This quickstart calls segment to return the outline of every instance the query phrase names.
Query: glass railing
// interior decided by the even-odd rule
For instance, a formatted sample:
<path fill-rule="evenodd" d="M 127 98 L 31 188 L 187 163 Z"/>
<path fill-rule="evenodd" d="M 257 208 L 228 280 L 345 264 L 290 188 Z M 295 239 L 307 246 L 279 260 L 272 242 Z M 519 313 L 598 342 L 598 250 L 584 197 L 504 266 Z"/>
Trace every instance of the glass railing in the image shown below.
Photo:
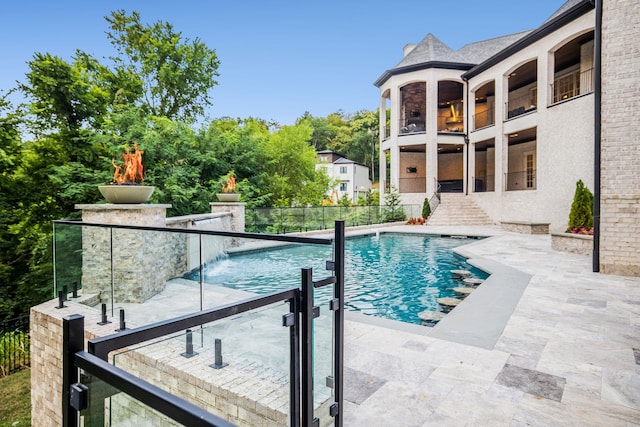
<path fill-rule="evenodd" d="M 536 190 L 536 170 L 525 171 L 513 172 L 505 173 L 505 183 L 506 191 L 534 190 Z"/>
<path fill-rule="evenodd" d="M 252 251 L 263 250 L 285 244 L 307 246 L 299 241 L 287 241 L 287 236 L 280 236 L 284 241 L 252 239 L 241 233 L 227 233 L 208 230 L 162 229 L 82 223 L 74 221 L 54 221 L 54 259 L 55 295 L 64 294 L 64 299 L 72 300 L 105 312 L 110 318 L 124 316 L 125 323 L 138 326 L 233 302 L 251 293 L 266 293 L 258 284 L 244 283 L 234 273 L 244 268 L 238 264 L 237 255 Z M 299 269 L 307 265 L 305 260 L 301 265 L 292 264 L 281 268 L 287 268 L 292 279 L 289 284 L 298 285 Z"/>
<path fill-rule="evenodd" d="M 494 125 L 495 123 L 495 113 L 493 109 L 490 109 L 485 111 L 477 113 L 473 115 L 474 130 L 482 129 L 482 128 Z"/>
<path fill-rule="evenodd" d="M 530 112 L 536 111 L 535 88 L 532 88 L 530 94 L 523 96 L 517 97 L 509 97 L 509 101 L 505 103 L 505 120 L 508 120 Z"/>
<path fill-rule="evenodd" d="M 87 406 L 82 406 L 78 398 L 67 403 L 78 410 L 84 426 L 167 425 L 192 425 L 187 420 L 202 415 L 220 418 L 223 422 L 197 425 L 290 425 L 293 419 L 307 418 L 301 425 L 311 425 L 315 416 L 324 426 L 343 414 L 335 411 L 342 398 L 342 380 L 344 245 L 344 223 L 338 222 L 333 238 L 320 238 L 264 235 L 232 232 L 86 223 L 78 221 L 54 221 L 56 287 L 63 289 L 68 280 L 77 280 L 76 298 L 69 292 L 67 299 L 90 306 L 102 314 L 102 322 L 113 323 L 114 335 L 93 339 L 87 346 L 89 352 L 75 355 L 77 367 L 87 370 L 79 381 L 91 389 Z M 299 257 L 294 259 L 279 250 L 290 250 L 293 244 Z M 73 264 L 65 261 L 66 253 L 80 254 Z M 56 270 L 71 266 L 76 270 L 72 276 Z M 167 403 L 175 404 L 177 413 L 166 409 Z M 64 336 L 81 337 L 85 335 L 77 331 Z M 97 359 L 112 362 L 106 368 Z M 83 348 L 76 343 L 68 348 Z"/>
<path fill-rule="evenodd" d="M 408 218 L 413 216 L 422 209 L 417 205 L 401 205 L 393 208 L 386 206 L 374 205 L 376 206 L 334 206 L 299 208 L 245 208 L 245 226 L 248 232 L 281 234 L 330 229 L 337 220 L 344 220 L 347 227 L 361 226 L 393 222 L 398 211 L 404 212 Z M 424 178 L 422 187 L 416 187 L 416 192 L 422 192 L 418 189 L 424 187 Z"/>
<path fill-rule="evenodd" d="M 491 192 L 495 191 L 495 175 L 486 175 L 482 177 L 474 177 L 474 192 Z"/>

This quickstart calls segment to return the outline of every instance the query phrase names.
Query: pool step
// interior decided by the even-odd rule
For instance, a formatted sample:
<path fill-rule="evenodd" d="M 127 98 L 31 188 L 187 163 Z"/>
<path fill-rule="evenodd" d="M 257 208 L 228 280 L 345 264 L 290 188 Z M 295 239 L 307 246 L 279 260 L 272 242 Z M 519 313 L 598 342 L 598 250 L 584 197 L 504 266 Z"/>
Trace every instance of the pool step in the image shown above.
<path fill-rule="evenodd" d="M 433 326 L 443 319 L 445 314 L 441 312 L 437 311 L 430 310 L 426 310 L 417 314 L 420 319 L 422 324 L 426 326 Z"/>
<path fill-rule="evenodd" d="M 456 298 L 449 297 L 445 297 L 443 298 L 438 298 L 437 301 L 440 306 L 443 313 L 447 313 L 449 312 L 459 304 L 463 300 Z"/>
<path fill-rule="evenodd" d="M 474 278 L 469 277 L 462 280 L 462 282 L 469 286 L 471 286 L 476 287 L 484 282 L 484 279 Z"/>
<path fill-rule="evenodd" d="M 472 287 L 457 287 L 452 290 L 457 294 L 461 295 L 463 298 L 467 296 L 474 291 L 474 288 Z"/>
<path fill-rule="evenodd" d="M 457 280 L 462 280 L 470 277 L 472 273 L 470 271 L 466 270 L 451 270 L 452 277 Z"/>

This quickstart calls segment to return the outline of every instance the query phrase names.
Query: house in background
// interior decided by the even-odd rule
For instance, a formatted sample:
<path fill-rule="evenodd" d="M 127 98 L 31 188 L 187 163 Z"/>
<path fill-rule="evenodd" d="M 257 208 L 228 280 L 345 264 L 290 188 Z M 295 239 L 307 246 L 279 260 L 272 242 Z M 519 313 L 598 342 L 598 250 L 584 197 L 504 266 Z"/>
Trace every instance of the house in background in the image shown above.
<path fill-rule="evenodd" d="M 640 165 L 640 130 L 638 92 L 640 85 L 640 9 L 637 2 L 618 0 L 568 0 L 539 27 L 533 30 L 469 44 L 454 52 L 430 33 L 419 44 L 405 46 L 403 59 L 394 67 L 384 72 L 374 84 L 380 89 L 380 139 L 381 201 L 390 187 L 398 188 L 404 204 L 415 204 L 438 191 L 461 193 L 441 200 L 458 198 L 457 202 L 480 205 L 494 223 L 513 221 L 549 223 L 551 231 L 565 231 L 577 180 L 582 180 L 594 194 L 594 224 L 593 269 L 605 273 L 640 276 L 640 180 L 636 178 Z M 386 110 L 390 110 L 390 121 L 386 121 Z"/>
<path fill-rule="evenodd" d="M 346 158 L 335 152 L 328 150 L 318 151 L 318 161 L 316 165 L 316 169 L 323 168 L 333 183 L 337 183 L 335 187 L 329 190 L 329 198 L 333 203 L 337 203 L 345 194 L 355 204 L 358 200 L 359 196 L 363 196 L 371 189 L 372 185 L 369 175 L 369 168 Z"/>
<path fill-rule="evenodd" d="M 595 15 L 593 3 L 587 0 L 569 0 L 537 29 L 468 44 L 455 52 L 430 33 L 419 44 L 404 46 L 404 58 L 393 68 L 384 72 L 374 84 L 380 89 L 380 171 L 387 171 L 387 177 L 382 173 L 381 196 L 392 187 L 398 189 L 404 204 L 416 204 L 433 195 L 438 187 L 442 192 L 469 195 L 468 201 L 480 206 L 494 222 L 519 221 L 550 223 L 552 230 L 565 229 L 577 181 L 581 180 L 594 191 L 594 41 Z M 385 111 L 390 109 L 390 122 L 386 123 Z"/>

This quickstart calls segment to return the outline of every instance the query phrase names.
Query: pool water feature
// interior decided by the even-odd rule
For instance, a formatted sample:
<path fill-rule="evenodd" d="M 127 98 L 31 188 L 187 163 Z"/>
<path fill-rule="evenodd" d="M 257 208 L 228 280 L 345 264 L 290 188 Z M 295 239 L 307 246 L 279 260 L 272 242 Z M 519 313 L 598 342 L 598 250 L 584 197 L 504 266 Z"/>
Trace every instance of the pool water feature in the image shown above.
<path fill-rule="evenodd" d="M 461 286 L 461 282 L 452 277 L 451 270 L 470 270 L 474 277 L 487 278 L 486 273 L 469 265 L 464 258 L 453 253 L 453 248 L 472 242 L 470 238 L 458 238 L 392 233 L 379 234 L 347 238 L 345 244 L 345 306 L 347 310 L 404 322 L 420 324 L 418 313 L 427 310 L 439 311 L 438 297 L 457 297 L 452 288 Z M 325 261 L 333 258 L 330 247 L 309 245 L 289 245 L 265 250 L 231 254 L 206 266 L 204 282 L 221 286 L 262 294 L 299 286 L 301 281 L 301 268 L 313 267 L 313 280 L 319 280 L 331 274 L 325 270 Z M 318 304 L 331 298 L 331 287 L 315 290 L 315 297 Z M 199 280 L 199 272 L 195 271 L 187 277 L 192 280 Z"/>

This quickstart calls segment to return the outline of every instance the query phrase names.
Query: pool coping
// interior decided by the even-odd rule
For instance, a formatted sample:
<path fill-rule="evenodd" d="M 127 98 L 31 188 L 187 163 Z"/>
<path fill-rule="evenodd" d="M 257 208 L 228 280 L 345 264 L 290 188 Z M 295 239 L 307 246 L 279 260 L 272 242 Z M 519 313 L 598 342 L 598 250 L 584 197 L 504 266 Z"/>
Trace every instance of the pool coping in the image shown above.
<path fill-rule="evenodd" d="M 490 274 L 490 276 L 457 306 L 433 327 L 414 324 L 349 311 L 345 311 L 345 320 L 367 323 L 371 325 L 473 346 L 489 349 L 493 349 L 522 296 L 532 276 L 498 262 L 477 256 L 472 249 L 477 246 L 489 243 L 500 236 L 490 236 L 453 249 L 454 253 L 466 258 L 469 264 Z M 417 234 L 439 236 L 448 233 L 428 232 L 416 233 Z M 388 231 L 384 233 L 409 233 L 406 231 Z"/>

